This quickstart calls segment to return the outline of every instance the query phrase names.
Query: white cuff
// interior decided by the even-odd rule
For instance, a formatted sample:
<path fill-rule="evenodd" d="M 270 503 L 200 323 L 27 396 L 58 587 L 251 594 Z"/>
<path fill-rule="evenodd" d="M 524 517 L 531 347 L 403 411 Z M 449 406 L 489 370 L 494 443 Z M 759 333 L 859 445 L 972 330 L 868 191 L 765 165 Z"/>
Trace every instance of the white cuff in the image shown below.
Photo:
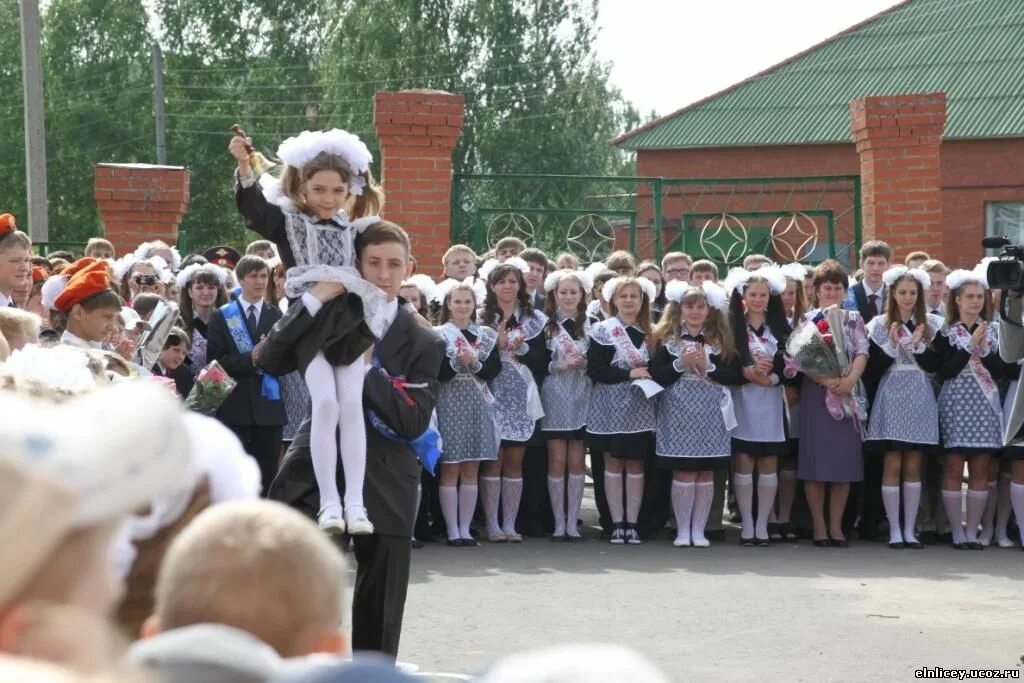
<path fill-rule="evenodd" d="M 236 167 L 235 174 L 235 179 L 239 186 L 244 189 L 248 189 L 257 183 L 257 177 L 250 171 L 247 175 L 242 175 Z"/>
<path fill-rule="evenodd" d="M 775 373 L 771 373 L 768 377 L 772 382 L 773 386 L 776 386 L 780 384 L 780 377 Z"/>
<path fill-rule="evenodd" d="M 316 297 L 309 292 L 307 292 L 302 294 L 301 299 L 302 304 L 310 315 L 314 318 L 323 307 L 323 303 L 319 301 Z"/>
<path fill-rule="evenodd" d="M 526 355 L 529 351 L 529 346 L 528 342 L 524 340 L 522 344 L 515 350 L 515 355 L 522 356 Z"/>
<path fill-rule="evenodd" d="M 677 357 L 672 364 L 673 369 L 677 372 L 682 373 L 685 371 L 685 367 L 682 363 L 680 358 Z"/>

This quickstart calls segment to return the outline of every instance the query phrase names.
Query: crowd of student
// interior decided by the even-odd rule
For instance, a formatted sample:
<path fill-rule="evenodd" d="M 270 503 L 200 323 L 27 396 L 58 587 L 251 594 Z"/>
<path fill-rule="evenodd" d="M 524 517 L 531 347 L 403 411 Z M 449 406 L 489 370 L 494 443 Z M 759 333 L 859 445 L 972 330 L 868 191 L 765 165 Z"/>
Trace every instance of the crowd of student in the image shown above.
<path fill-rule="evenodd" d="M 863 539 L 887 536 L 893 549 L 949 541 L 955 548 L 1013 547 L 1015 510 L 1024 504 L 1024 450 L 1002 447 L 1002 425 L 1014 395 L 1019 366 L 1000 359 L 993 304 L 1000 292 L 988 290 L 982 270 L 952 272 L 920 251 L 893 267 L 890 247 L 876 241 L 863 246 L 855 280 L 837 262 L 779 267 L 753 254 L 717 286 L 719 267 L 673 251 L 659 264 L 619 252 L 584 269 L 570 253 L 554 259 L 510 237 L 482 256 L 459 244 L 444 254 L 444 278 L 411 275 L 400 294 L 446 343 L 435 415 L 442 455 L 434 473 L 423 472 L 416 539 L 472 547 L 480 536 L 492 542 L 521 542 L 523 535 L 582 541 L 580 510 L 589 464 L 603 537 L 616 544 L 638 544 L 673 525 L 676 546 L 704 546 L 723 535 L 724 514 L 741 524 L 739 543 L 752 547 L 809 537 L 818 546 L 845 546 L 854 528 Z M 33 259 L 33 285 L 12 290 L 11 301 L 24 307 L 0 309 L 0 329 L 13 349 L 40 337 L 112 350 L 131 361 L 134 343 L 160 299 L 176 300 L 182 314 L 151 373 L 172 378 L 181 396 L 187 395 L 196 370 L 219 359 L 236 379 L 252 382 L 217 412 L 259 464 L 265 491 L 292 436 L 310 408 L 309 394 L 298 373 L 282 378 L 279 400 L 265 400 L 251 362 L 239 363 L 219 310 L 232 300 L 258 304 L 254 339 L 268 332 L 289 302 L 282 294 L 284 271 L 272 242 L 250 243 L 244 257 L 222 247 L 183 259 L 169 246 L 153 242 L 112 263 L 109 286 L 124 294 L 99 327 L 85 310 L 68 317 L 76 295 L 46 293 L 46 270 L 57 269 L 62 283 L 82 280 L 60 256 Z M 841 309 L 850 371 L 843 378 L 825 380 L 787 367 L 786 342 L 802 324 L 820 326 L 830 305 Z M 109 242 L 92 240 L 85 256 L 112 259 Z M 845 395 L 863 411 L 831 409 Z M 967 463 L 966 507 L 960 489 Z"/>

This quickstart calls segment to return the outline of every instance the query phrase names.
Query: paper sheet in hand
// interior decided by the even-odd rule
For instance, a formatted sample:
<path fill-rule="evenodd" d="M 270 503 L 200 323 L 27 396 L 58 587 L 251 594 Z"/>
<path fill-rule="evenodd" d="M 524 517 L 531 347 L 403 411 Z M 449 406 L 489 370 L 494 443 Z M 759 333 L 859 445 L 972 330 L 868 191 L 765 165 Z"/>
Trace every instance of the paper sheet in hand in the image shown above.
<path fill-rule="evenodd" d="M 644 393 L 646 398 L 649 399 L 663 391 L 663 387 L 659 384 L 649 379 L 636 379 L 632 381 L 631 385 L 638 388 Z"/>

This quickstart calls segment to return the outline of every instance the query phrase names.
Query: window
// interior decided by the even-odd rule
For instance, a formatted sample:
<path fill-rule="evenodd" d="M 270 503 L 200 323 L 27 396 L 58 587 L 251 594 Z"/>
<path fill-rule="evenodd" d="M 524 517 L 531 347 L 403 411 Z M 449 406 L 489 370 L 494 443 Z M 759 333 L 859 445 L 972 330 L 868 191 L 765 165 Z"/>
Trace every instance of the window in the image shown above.
<path fill-rule="evenodd" d="M 986 236 L 1006 235 L 1013 244 L 1021 244 L 1024 240 L 1024 202 L 988 202 L 986 206 Z"/>

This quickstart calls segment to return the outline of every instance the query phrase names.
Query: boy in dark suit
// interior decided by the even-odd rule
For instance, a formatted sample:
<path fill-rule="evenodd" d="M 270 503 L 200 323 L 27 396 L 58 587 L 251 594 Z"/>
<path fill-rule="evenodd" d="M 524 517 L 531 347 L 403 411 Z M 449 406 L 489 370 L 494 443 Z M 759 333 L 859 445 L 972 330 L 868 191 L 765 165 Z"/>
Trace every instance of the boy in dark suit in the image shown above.
<path fill-rule="evenodd" d="M 353 536 L 358 566 L 353 601 L 352 649 L 380 651 L 394 658 L 397 653 L 408 585 L 411 550 L 421 466 L 409 442 L 421 436 L 429 426 L 439 386 L 438 377 L 445 344 L 419 317 L 406 309 L 397 292 L 410 271 L 410 245 L 408 236 L 399 226 L 383 221 L 368 227 L 355 241 L 360 274 L 386 293 L 390 327 L 368 352 L 373 360 L 366 375 L 363 390 L 363 407 L 367 438 L 367 461 L 363 488 L 365 504 L 374 523 L 374 534 Z M 297 367 L 294 351 L 299 340 L 316 326 L 315 315 L 328 302 L 345 292 L 341 285 L 321 282 L 291 305 L 286 316 L 276 325 L 259 351 L 259 365 L 271 372 L 283 375 Z M 316 518 L 320 503 L 309 451 L 310 421 L 308 417 L 297 431 L 269 495 Z M 344 491 L 344 471 L 340 466 L 337 475 L 340 492 Z"/>
<path fill-rule="evenodd" d="M 269 279 L 268 262 L 257 256 L 249 255 L 240 259 L 234 272 L 242 288 L 238 298 L 213 312 L 208 323 L 208 361 L 216 361 L 239 383 L 218 410 L 217 417 L 239 437 L 246 451 L 256 459 L 261 471 L 264 493 L 268 489 L 277 471 L 283 425 L 288 421 L 277 378 L 256 365 L 256 359 L 267 335 L 281 316 L 280 310 L 264 301 Z"/>
<path fill-rule="evenodd" d="M 863 280 L 849 289 L 849 297 L 843 305 L 845 309 L 858 311 L 866 324 L 873 318 L 884 313 L 888 292 L 883 277 L 892 259 L 892 249 L 885 241 L 873 240 L 863 244 L 860 251 L 860 265 L 864 273 Z M 852 484 L 842 526 L 847 534 L 859 516 L 858 532 L 862 539 L 873 541 L 879 539 L 879 523 L 885 519 L 881 495 L 882 469 L 883 460 L 879 454 L 869 453 L 865 444 L 865 458 L 864 481 Z M 876 386 L 865 385 L 869 401 L 873 401 Z"/>

